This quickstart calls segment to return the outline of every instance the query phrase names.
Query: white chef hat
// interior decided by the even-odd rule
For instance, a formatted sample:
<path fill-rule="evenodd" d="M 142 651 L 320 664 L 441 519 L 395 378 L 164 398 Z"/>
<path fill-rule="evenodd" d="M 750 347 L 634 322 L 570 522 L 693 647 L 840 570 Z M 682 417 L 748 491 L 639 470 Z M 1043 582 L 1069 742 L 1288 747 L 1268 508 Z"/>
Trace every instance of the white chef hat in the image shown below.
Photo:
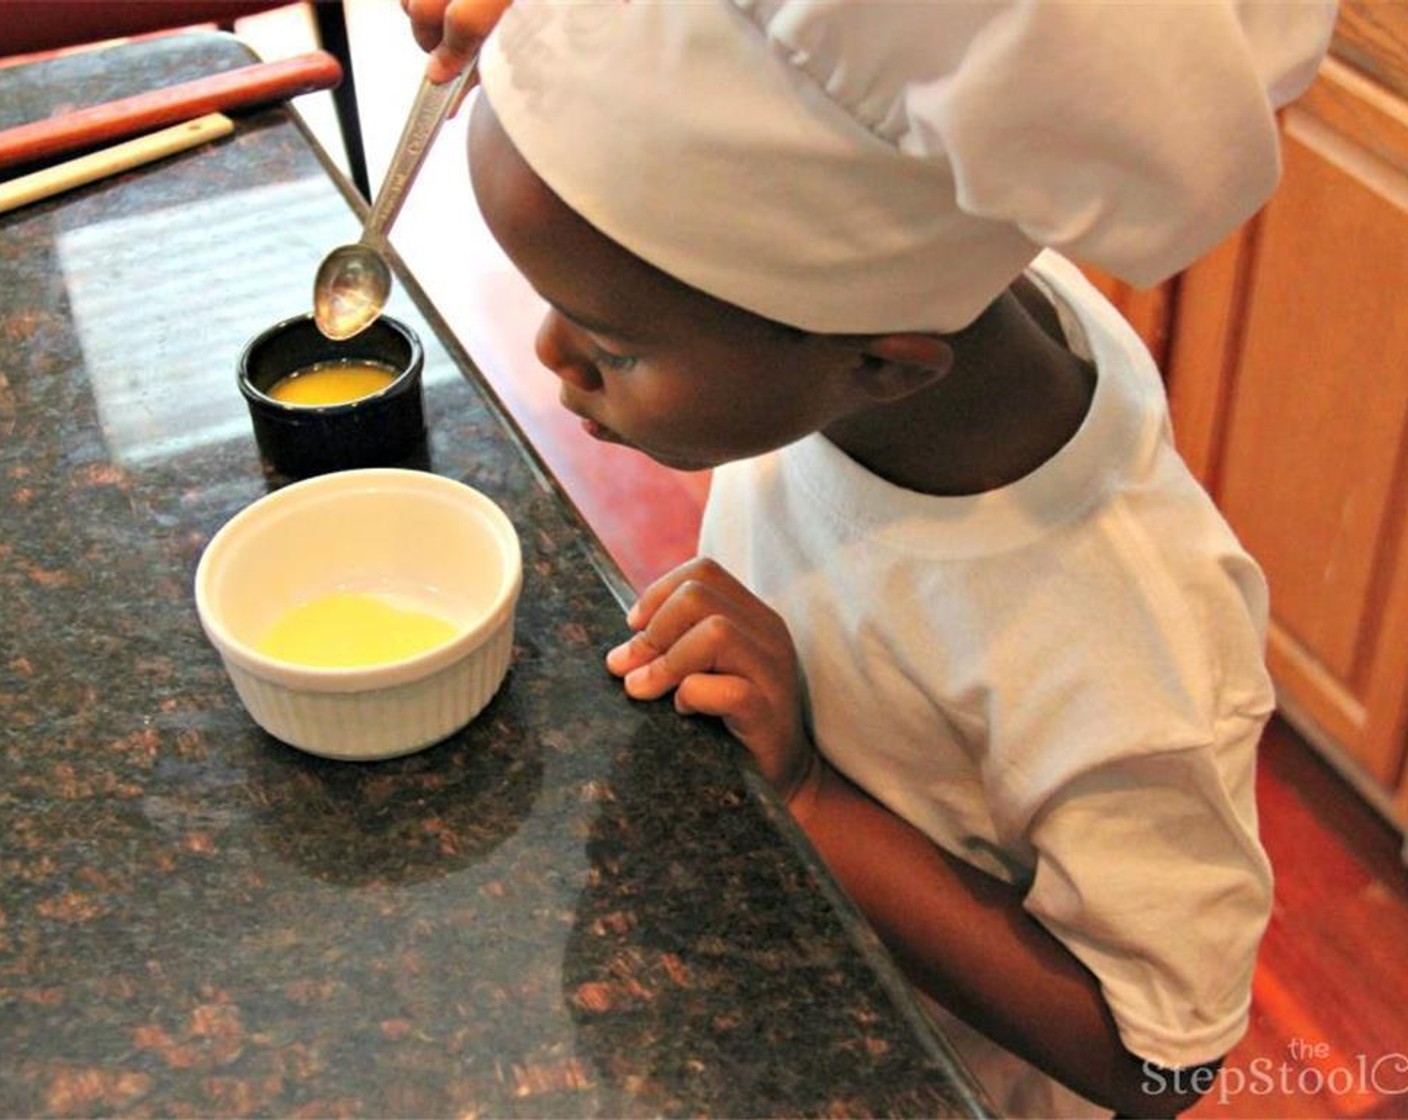
<path fill-rule="evenodd" d="M 951 331 L 969 324 L 1046 245 L 1138 285 L 1156 283 L 1206 251 L 1266 202 L 1279 176 L 1274 110 L 1307 87 L 1328 43 L 1334 3 L 1213 0 L 1191 3 L 1076 0 L 569 0 L 517 0 L 486 44 L 480 61 L 483 90 L 522 156 L 558 195 L 609 238 L 690 285 L 768 318 L 815 331 L 873 333 L 905 329 Z"/>

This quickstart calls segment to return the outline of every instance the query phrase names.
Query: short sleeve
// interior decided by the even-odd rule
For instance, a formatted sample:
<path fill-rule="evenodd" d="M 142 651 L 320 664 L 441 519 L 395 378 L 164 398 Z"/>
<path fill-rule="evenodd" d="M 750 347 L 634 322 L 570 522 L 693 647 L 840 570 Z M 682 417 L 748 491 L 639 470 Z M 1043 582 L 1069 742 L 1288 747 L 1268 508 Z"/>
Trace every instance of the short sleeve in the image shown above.
<path fill-rule="evenodd" d="M 1038 859 L 1025 908 L 1095 974 L 1129 1052 L 1170 1069 L 1200 1064 L 1223 1056 L 1246 1031 L 1256 953 L 1271 911 L 1272 870 L 1257 837 L 1254 782 L 1255 748 L 1264 720 L 1235 717 L 1221 729 L 1220 743 L 1119 761 L 1077 776 L 1045 805 L 1029 834 Z"/>

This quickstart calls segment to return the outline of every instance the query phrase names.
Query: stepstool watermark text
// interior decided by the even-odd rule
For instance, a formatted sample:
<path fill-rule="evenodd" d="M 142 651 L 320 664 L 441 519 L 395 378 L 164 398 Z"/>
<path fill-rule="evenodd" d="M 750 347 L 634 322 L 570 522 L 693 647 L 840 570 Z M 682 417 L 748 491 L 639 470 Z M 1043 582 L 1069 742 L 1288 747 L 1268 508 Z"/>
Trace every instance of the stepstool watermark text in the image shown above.
<path fill-rule="evenodd" d="M 1163 1069 L 1147 1061 L 1144 1065 L 1143 1091 L 1151 1094 L 1192 1092 L 1212 1097 L 1223 1105 L 1240 1096 L 1330 1096 L 1340 1098 L 1359 1096 L 1382 1097 L 1408 1095 L 1408 1053 L 1393 1052 L 1376 1057 L 1364 1054 L 1349 1056 L 1337 1055 L 1328 1043 L 1294 1038 L 1288 1045 L 1288 1059 L 1278 1061 L 1269 1057 L 1257 1057 L 1240 1066 L 1212 1069 L 1201 1067 L 1184 1070 Z"/>

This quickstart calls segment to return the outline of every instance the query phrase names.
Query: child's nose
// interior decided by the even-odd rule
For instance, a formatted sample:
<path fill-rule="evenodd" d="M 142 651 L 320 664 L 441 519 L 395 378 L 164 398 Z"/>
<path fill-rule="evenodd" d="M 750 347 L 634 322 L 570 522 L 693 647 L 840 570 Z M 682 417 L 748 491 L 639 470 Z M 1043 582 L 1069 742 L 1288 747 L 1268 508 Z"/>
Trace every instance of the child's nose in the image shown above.
<path fill-rule="evenodd" d="M 585 341 L 578 329 L 554 309 L 548 308 L 536 334 L 535 349 L 539 361 L 561 379 L 586 392 L 601 389 L 602 381 L 595 367 L 588 357 Z"/>

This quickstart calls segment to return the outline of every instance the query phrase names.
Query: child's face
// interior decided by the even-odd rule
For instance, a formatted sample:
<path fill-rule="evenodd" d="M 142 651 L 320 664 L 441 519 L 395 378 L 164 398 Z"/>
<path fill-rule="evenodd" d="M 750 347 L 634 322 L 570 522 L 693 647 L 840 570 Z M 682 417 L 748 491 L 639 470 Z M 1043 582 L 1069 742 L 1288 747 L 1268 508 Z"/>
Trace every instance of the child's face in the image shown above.
<path fill-rule="evenodd" d="M 586 431 L 600 439 L 627 444 L 676 469 L 701 469 L 771 450 L 818 430 L 871 402 L 859 389 L 852 371 L 864 360 L 856 341 L 789 331 L 677 281 L 609 240 L 561 201 L 525 163 L 482 95 L 475 106 L 470 129 L 470 159 L 475 193 L 488 227 L 518 268 L 550 306 L 537 334 L 537 357 L 561 379 L 560 403 L 583 418 Z"/>

